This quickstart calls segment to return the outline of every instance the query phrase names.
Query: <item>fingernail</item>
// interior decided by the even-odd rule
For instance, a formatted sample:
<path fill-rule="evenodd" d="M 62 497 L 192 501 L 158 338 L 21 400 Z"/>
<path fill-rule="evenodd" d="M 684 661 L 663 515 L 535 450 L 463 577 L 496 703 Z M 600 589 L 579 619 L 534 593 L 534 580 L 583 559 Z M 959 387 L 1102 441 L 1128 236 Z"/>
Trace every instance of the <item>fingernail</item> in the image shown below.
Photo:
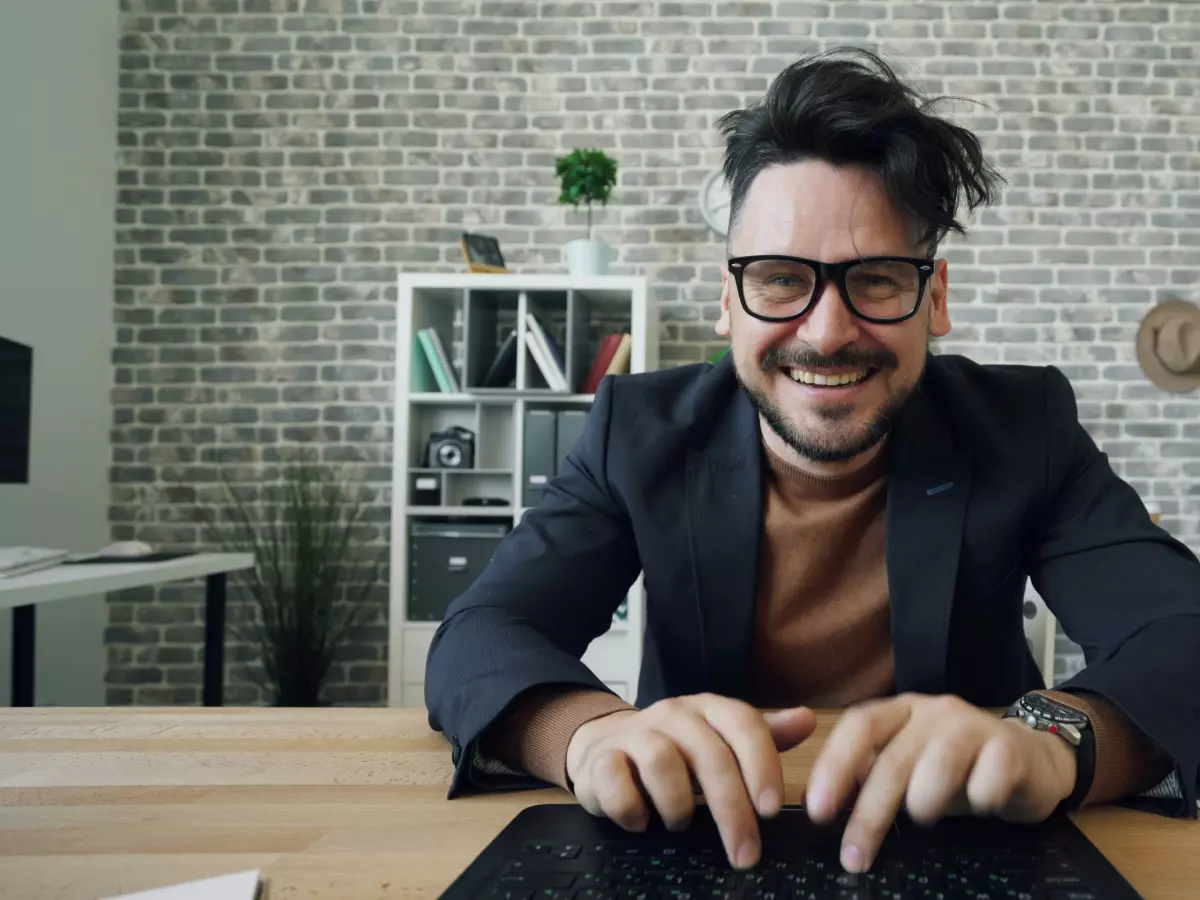
<path fill-rule="evenodd" d="M 841 857 L 841 861 L 844 868 L 849 872 L 859 872 L 863 871 L 863 857 L 860 850 L 854 844 L 847 844 L 842 848 Z"/>
<path fill-rule="evenodd" d="M 779 812 L 781 802 L 778 792 L 773 788 L 767 788 L 760 794 L 759 801 L 759 812 L 763 817 L 772 816 Z"/>
<path fill-rule="evenodd" d="M 819 816 L 823 815 L 828 804 L 827 796 L 827 792 L 822 785 L 816 785 L 809 788 L 807 801 L 810 813 L 815 814 Z"/>
<path fill-rule="evenodd" d="M 756 843 L 748 840 L 742 843 L 738 851 L 736 861 L 737 867 L 743 869 L 752 867 L 756 862 L 758 854 L 758 849 Z"/>

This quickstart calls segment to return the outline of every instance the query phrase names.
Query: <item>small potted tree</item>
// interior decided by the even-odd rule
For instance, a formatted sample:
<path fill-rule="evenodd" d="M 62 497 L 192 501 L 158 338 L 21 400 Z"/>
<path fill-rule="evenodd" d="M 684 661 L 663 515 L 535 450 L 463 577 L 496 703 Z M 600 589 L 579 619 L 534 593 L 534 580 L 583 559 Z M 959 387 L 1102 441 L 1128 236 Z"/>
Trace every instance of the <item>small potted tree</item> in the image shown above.
<path fill-rule="evenodd" d="M 580 148 L 556 160 L 556 174 L 561 180 L 559 203 L 572 205 L 577 209 L 582 202 L 587 207 L 587 239 L 568 241 L 567 248 L 568 272 L 573 275 L 604 275 L 613 256 L 612 248 L 601 242 L 592 240 L 592 203 L 606 205 L 617 178 L 618 164 L 599 149 Z"/>

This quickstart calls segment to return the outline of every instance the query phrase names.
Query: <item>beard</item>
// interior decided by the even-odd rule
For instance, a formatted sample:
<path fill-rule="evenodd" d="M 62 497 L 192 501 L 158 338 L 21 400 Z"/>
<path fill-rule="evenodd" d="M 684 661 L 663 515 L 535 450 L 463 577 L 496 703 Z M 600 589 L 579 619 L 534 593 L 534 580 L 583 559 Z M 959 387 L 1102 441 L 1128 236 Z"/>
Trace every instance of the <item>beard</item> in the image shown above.
<path fill-rule="evenodd" d="M 820 463 L 837 463 L 849 461 L 877 446 L 889 433 L 920 378 L 912 384 L 899 387 L 890 393 L 863 427 L 848 421 L 854 411 L 853 404 L 817 405 L 812 413 L 825 424 L 824 428 L 803 430 L 788 418 L 780 408 L 773 404 L 764 391 L 744 380 L 735 359 L 734 371 L 738 381 L 763 420 L 790 448 L 802 457 Z M 859 365 L 883 370 L 898 366 L 897 358 L 887 350 L 862 350 L 847 348 L 831 356 L 825 356 L 808 349 L 785 351 L 774 348 L 764 355 L 760 370 L 767 372 L 782 366 L 809 367 L 841 367 Z"/>

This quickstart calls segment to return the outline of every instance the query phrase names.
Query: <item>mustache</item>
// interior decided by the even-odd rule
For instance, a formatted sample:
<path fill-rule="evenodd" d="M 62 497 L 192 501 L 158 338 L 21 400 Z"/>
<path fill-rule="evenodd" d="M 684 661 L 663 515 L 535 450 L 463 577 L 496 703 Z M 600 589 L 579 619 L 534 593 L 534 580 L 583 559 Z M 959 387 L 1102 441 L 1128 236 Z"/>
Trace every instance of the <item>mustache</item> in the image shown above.
<path fill-rule="evenodd" d="M 763 355 L 761 362 L 761 370 L 783 367 L 816 369 L 823 368 L 859 367 L 885 369 L 898 367 L 898 359 L 895 354 L 885 348 L 869 348 L 845 347 L 830 355 L 823 354 L 810 347 L 788 348 L 772 348 Z"/>

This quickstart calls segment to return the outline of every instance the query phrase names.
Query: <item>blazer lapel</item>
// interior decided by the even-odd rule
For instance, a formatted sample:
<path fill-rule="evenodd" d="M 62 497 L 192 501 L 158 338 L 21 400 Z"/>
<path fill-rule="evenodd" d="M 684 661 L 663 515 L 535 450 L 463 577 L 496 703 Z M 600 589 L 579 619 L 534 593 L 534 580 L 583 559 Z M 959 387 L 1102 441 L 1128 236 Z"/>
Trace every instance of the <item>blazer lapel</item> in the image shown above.
<path fill-rule="evenodd" d="M 706 690 L 732 697 L 744 697 L 748 684 L 747 670 L 754 624 L 762 522 L 761 462 L 758 417 L 752 405 L 740 390 L 736 390 L 704 445 L 689 448 L 686 471 L 688 531 L 697 606 L 701 628 L 701 658 L 697 660 L 696 682 Z"/>
<path fill-rule="evenodd" d="M 956 447 L 948 427 L 923 386 L 914 392 L 893 432 L 886 517 L 887 563 L 897 692 L 945 693 L 947 687 L 946 667 L 951 613 L 971 475 L 970 455 Z"/>

